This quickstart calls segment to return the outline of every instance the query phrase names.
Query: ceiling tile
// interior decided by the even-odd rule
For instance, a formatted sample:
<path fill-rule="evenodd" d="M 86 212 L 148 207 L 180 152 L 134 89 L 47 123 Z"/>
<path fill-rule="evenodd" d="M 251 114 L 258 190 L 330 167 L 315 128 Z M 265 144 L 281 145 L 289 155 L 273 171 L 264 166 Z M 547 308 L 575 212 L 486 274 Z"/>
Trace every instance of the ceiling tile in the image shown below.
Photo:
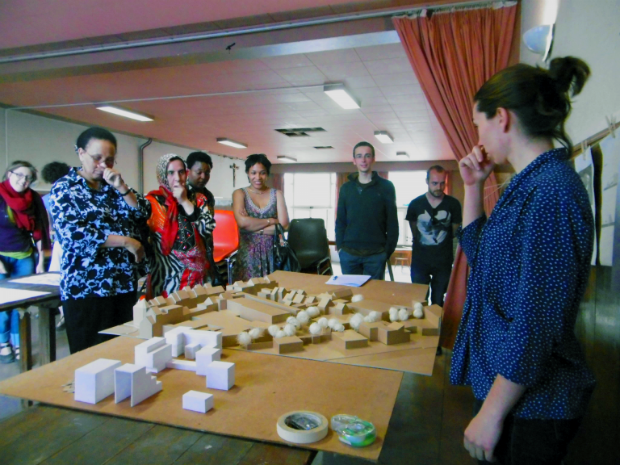
<path fill-rule="evenodd" d="M 406 54 L 401 44 L 397 43 L 398 44 L 389 44 L 376 46 L 360 47 L 355 49 L 358 55 L 362 61 L 380 60 L 405 57 L 406 59 Z"/>
<path fill-rule="evenodd" d="M 415 76 L 414 72 L 409 62 L 406 58 L 392 58 L 394 59 L 370 61 L 364 62 L 364 66 L 372 76 L 401 73 L 410 73 Z"/>
<path fill-rule="evenodd" d="M 263 58 L 261 60 L 265 65 L 274 70 L 292 68 L 312 66 L 313 64 L 305 55 L 301 54 L 293 55 L 278 56 Z"/>
<path fill-rule="evenodd" d="M 307 53 L 306 57 L 312 61 L 316 65 L 322 65 L 331 64 L 357 62 L 361 61 L 354 49 L 345 49 L 341 50 L 336 50 L 311 53 Z"/>

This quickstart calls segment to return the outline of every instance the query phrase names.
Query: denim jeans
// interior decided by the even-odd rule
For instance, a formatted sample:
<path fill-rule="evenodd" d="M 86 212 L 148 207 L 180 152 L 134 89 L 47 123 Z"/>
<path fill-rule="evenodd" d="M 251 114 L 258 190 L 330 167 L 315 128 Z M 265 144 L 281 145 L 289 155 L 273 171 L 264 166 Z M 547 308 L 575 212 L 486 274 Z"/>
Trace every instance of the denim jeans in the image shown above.
<path fill-rule="evenodd" d="M 429 292 L 432 304 L 436 304 L 443 307 L 444 303 L 444 296 L 448 287 L 451 275 L 452 267 L 451 263 L 444 264 L 428 263 L 422 262 L 418 260 L 412 260 L 410 271 L 412 283 L 430 285 Z"/>
<path fill-rule="evenodd" d="M 371 279 L 380 280 L 384 280 L 385 274 L 386 259 L 387 259 L 385 252 L 368 256 L 358 256 L 350 254 L 340 249 L 339 254 L 343 274 L 366 275 L 370 275 Z"/>
<path fill-rule="evenodd" d="M 15 347 L 19 347 L 19 312 L 15 309 L 10 311 L 4 311 L 0 312 L 0 343 L 8 343 L 10 338 L 11 344 Z M 0 260 L 6 269 L 7 273 L 0 274 L 0 280 L 29 275 L 34 273 L 35 269 L 34 255 L 21 259 L 16 259 L 0 255 Z"/>
<path fill-rule="evenodd" d="M 494 452 L 496 459 L 495 465 L 561 465 L 564 457 L 567 453 L 569 443 L 575 436 L 583 418 L 563 420 L 522 419 L 509 414 L 504 422 L 501 435 Z M 484 401 L 475 400 L 474 407 L 474 416 L 478 413 Z M 478 460 L 479 465 L 488 464 L 492 462 Z"/>

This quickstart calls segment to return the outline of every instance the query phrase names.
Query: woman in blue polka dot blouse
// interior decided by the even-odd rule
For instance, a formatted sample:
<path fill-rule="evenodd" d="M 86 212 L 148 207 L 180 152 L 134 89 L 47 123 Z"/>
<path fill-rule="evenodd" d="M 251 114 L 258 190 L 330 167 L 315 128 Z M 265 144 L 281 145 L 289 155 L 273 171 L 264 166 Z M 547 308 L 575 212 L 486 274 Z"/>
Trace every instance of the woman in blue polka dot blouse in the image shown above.
<path fill-rule="evenodd" d="M 571 109 L 570 97 L 580 92 L 590 73 L 588 66 L 578 58 L 566 57 L 553 59 L 548 70 L 521 64 L 501 70 L 482 86 L 474 97 L 473 120 L 478 129 L 479 143 L 458 163 L 465 186 L 463 225 L 458 237 L 471 269 L 465 306 L 453 353 L 451 379 L 454 384 L 471 385 L 476 399 L 476 414 L 465 431 L 464 443 L 471 455 L 482 463 L 498 460 L 502 464 L 559 464 L 578 428 L 594 385 L 574 332 L 575 318 L 588 281 L 594 233 L 593 217 L 585 188 L 569 162 L 571 143 L 563 127 Z M 497 164 L 508 163 L 514 168 L 515 175 L 487 220 L 483 210 L 484 182 Z M 554 141 L 564 146 L 554 150 Z"/>

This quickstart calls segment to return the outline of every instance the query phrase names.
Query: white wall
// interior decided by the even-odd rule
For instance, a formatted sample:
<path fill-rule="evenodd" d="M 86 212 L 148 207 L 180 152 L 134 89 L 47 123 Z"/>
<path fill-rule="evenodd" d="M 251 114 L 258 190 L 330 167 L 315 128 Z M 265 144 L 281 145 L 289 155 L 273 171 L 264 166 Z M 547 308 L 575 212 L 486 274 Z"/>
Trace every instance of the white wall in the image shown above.
<path fill-rule="evenodd" d="M 605 116 L 615 115 L 616 121 L 620 119 L 620 0 L 560 0 L 557 13 L 555 38 L 551 58 L 569 55 L 580 58 L 587 62 L 591 69 L 592 75 L 581 93 L 574 99 L 573 112 L 567 124 L 567 131 L 575 144 L 607 127 Z M 522 0 L 522 32 L 542 23 L 547 13 L 544 6 L 557 4 L 559 0 Z M 538 56 L 530 52 L 521 42 L 521 62 L 532 64 L 541 64 Z"/>
<path fill-rule="evenodd" d="M 87 126 L 65 122 L 49 118 L 0 108 L 0 174 L 13 160 L 25 160 L 30 162 L 39 170 L 46 164 L 52 161 L 61 161 L 73 166 L 79 166 L 79 160 L 74 150 L 75 141 L 79 135 Z M 138 162 L 139 148 L 147 139 L 113 132 L 118 141 L 117 168 L 130 186 L 138 188 Z M 163 154 L 174 153 L 184 158 L 195 149 L 188 149 L 160 142 L 154 142 L 144 150 L 144 187 L 145 193 L 158 187 L 155 172 L 156 163 Z M 214 165 L 208 188 L 218 197 L 231 198 L 233 189 L 232 184 L 232 171 L 228 166 L 232 164 L 233 160 L 211 154 Z M 36 186 L 37 190 L 46 191 L 51 187 L 40 180 Z M 237 173 L 237 188 L 245 178 L 238 172 Z M 237 165 L 242 168 L 243 163 L 237 160 Z"/>

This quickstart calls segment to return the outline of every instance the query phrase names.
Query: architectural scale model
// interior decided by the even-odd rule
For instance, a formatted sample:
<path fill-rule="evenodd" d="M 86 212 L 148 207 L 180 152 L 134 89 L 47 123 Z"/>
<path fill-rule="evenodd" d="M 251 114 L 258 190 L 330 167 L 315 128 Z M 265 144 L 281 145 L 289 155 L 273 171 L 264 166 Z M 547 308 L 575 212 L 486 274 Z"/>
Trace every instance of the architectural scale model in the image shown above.
<path fill-rule="evenodd" d="M 223 348 L 235 347 L 281 355 L 311 351 L 311 345 L 323 345 L 339 352 L 347 353 L 366 348 L 372 353 L 384 352 L 378 345 L 388 346 L 412 343 L 412 336 L 438 336 L 442 309 L 436 306 L 424 307 L 421 302 L 403 302 L 401 306 L 365 298 L 359 294 L 354 295 L 351 288 L 339 287 L 317 295 L 309 295 L 302 289 L 285 289 L 267 278 L 255 278 L 245 282 L 240 281 L 226 287 L 213 287 L 208 284 L 180 290 L 166 297 L 160 296 L 148 301 L 141 299 L 134 308 L 134 320 L 129 324 L 137 329 L 137 336 L 143 338 L 165 337 L 172 346 L 174 358 L 185 352 L 185 361 L 197 359 L 202 348 L 213 344 L 201 342 L 200 333 L 218 334 Z M 321 358 L 310 354 L 308 358 Z M 181 333 L 185 339 L 180 341 Z"/>

